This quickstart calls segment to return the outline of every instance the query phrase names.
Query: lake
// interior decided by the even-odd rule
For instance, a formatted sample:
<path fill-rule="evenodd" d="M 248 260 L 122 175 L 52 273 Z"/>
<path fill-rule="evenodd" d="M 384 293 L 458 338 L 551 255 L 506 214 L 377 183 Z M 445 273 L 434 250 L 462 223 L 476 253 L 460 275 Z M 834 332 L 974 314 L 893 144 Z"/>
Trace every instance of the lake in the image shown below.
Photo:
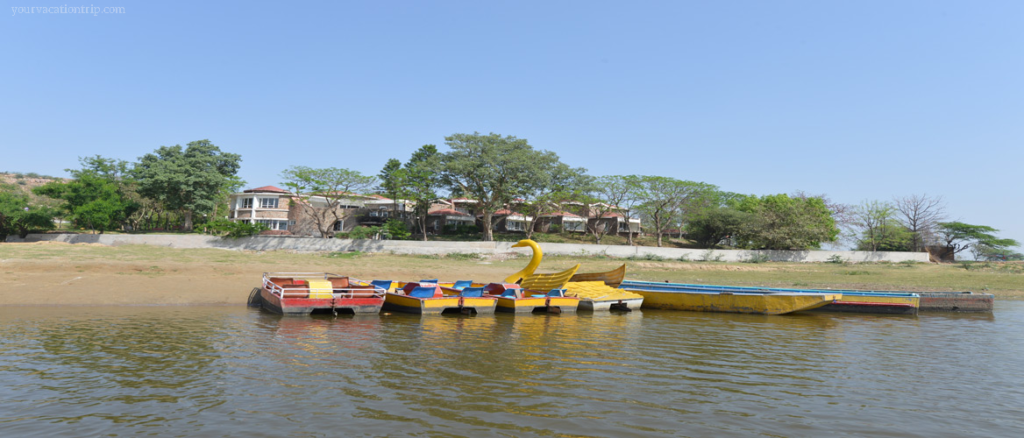
<path fill-rule="evenodd" d="M 393 314 L 368 317 L 280 317 L 244 307 L 8 307 L 0 310 L 0 437 L 55 436 L 467 436 L 876 436 L 899 437 L 1024 436 L 1024 301 L 997 301 L 994 314 L 923 314 L 917 317 L 826 314 L 770 316 L 654 311 L 607 314 L 432 316 Z"/>

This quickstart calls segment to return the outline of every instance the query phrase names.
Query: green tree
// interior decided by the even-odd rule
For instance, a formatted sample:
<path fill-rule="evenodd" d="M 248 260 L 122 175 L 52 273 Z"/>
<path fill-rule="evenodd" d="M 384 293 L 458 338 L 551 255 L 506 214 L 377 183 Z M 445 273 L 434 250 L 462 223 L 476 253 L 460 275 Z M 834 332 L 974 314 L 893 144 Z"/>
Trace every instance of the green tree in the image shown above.
<path fill-rule="evenodd" d="M 588 220 L 588 229 L 595 238 L 596 243 L 600 244 L 603 236 L 609 232 L 618 232 L 618 230 L 612 230 L 600 219 L 612 213 L 622 212 L 628 226 L 632 211 L 635 206 L 640 199 L 639 195 L 641 188 L 641 177 L 630 175 L 623 176 L 615 175 L 596 178 L 592 185 L 591 194 L 591 199 L 587 206 L 588 212 L 598 218 L 592 225 Z M 627 244 L 633 246 L 633 232 L 628 232 L 627 237 Z"/>
<path fill-rule="evenodd" d="M 409 199 L 414 202 L 414 212 L 423 241 L 427 241 L 426 225 L 430 207 L 438 197 L 436 191 L 440 184 L 440 178 L 438 168 L 440 156 L 435 145 L 429 144 L 422 146 L 412 154 L 411 159 L 403 166 L 403 174 L 406 192 Z"/>
<path fill-rule="evenodd" d="M 790 197 L 784 194 L 757 197 L 749 196 L 738 202 L 738 209 L 751 215 L 750 219 L 744 226 L 737 238 L 741 246 L 757 249 L 781 250 L 819 248 L 821 242 L 831 242 L 835 240 L 839 231 L 828 207 L 821 198 L 810 197 L 805 199 Z"/>
<path fill-rule="evenodd" d="M 708 203 L 713 201 L 712 195 L 717 191 L 717 187 L 706 183 L 678 180 L 673 178 L 657 176 L 640 176 L 636 195 L 639 201 L 637 209 L 647 220 L 657 237 L 657 246 L 662 246 L 664 233 L 669 227 L 674 226 L 682 227 L 685 220 L 698 212 Z"/>
<path fill-rule="evenodd" d="M 380 181 L 380 189 L 383 194 L 394 201 L 394 206 L 393 211 L 397 216 L 399 199 L 408 198 L 407 181 L 407 172 L 402 168 L 402 164 L 400 160 L 392 158 L 388 160 L 378 177 Z"/>
<path fill-rule="evenodd" d="M 728 238 L 737 235 L 743 228 L 744 224 L 750 221 L 750 214 L 728 207 L 712 207 L 695 214 L 686 224 L 687 238 L 695 243 L 701 248 L 715 248 Z"/>
<path fill-rule="evenodd" d="M 191 141 L 184 150 L 180 145 L 172 146 L 162 146 L 153 153 L 144 155 L 134 169 L 134 173 L 139 185 L 139 192 L 146 197 L 159 201 L 171 209 L 181 211 L 184 217 L 183 227 L 187 232 L 193 229 L 193 215 L 212 213 L 219 202 L 225 200 L 228 194 L 244 184 L 236 175 L 240 167 L 241 155 L 223 152 L 208 140 Z"/>
<path fill-rule="evenodd" d="M 30 205 L 28 196 L 16 193 L 10 190 L 0 190 L 0 242 L 4 242 L 9 235 L 16 234 L 23 237 L 33 230 L 48 230 L 54 228 L 53 220 L 54 212 L 49 207 L 43 206 Z"/>
<path fill-rule="evenodd" d="M 854 209 L 854 222 L 861 230 L 861 237 L 857 243 L 857 249 L 868 251 L 902 251 L 908 249 L 911 245 L 912 237 L 897 218 L 898 211 L 895 205 L 887 202 L 871 201 L 864 201 Z"/>
<path fill-rule="evenodd" d="M 509 204 L 516 198 L 532 192 L 548 183 L 559 158 L 552 152 L 535 150 L 526 140 L 510 136 L 503 137 L 493 133 L 486 135 L 475 132 L 471 134 L 454 134 L 445 138 L 450 151 L 440 156 L 441 180 L 454 192 L 475 200 L 483 215 L 483 241 L 493 241 L 492 217 L 495 212 Z"/>
<path fill-rule="evenodd" d="M 999 230 L 989 226 L 968 224 L 957 221 L 938 223 L 938 232 L 945 245 L 954 255 L 972 247 L 980 247 L 979 253 L 988 253 L 995 252 L 1018 246 L 1019 242 L 1013 239 L 1002 239 L 994 236 Z"/>
<path fill-rule="evenodd" d="M 32 190 L 35 194 L 63 200 L 61 208 L 67 212 L 68 216 L 76 226 L 101 232 L 119 229 L 134 207 L 134 203 L 124 197 L 116 184 L 90 172 L 79 172 L 77 178 L 66 183 L 55 180 Z"/>
<path fill-rule="evenodd" d="M 563 204 L 568 201 L 583 201 L 586 194 L 592 190 L 594 178 L 587 174 L 587 170 L 583 168 L 573 168 L 563 163 L 557 163 L 552 170 L 551 177 L 547 184 L 534 186 L 534 190 L 522 194 L 520 200 L 512 204 L 512 209 L 527 218 L 526 239 L 532 239 L 534 231 L 534 225 L 539 217 L 563 209 Z"/>
<path fill-rule="evenodd" d="M 376 177 L 366 176 L 357 171 L 340 168 L 312 168 L 304 166 L 294 166 L 282 172 L 283 184 L 301 199 L 300 205 L 306 217 L 310 218 L 323 238 L 334 236 L 333 225 L 348 216 L 348 209 L 344 208 L 344 202 L 370 190 L 376 185 Z"/>

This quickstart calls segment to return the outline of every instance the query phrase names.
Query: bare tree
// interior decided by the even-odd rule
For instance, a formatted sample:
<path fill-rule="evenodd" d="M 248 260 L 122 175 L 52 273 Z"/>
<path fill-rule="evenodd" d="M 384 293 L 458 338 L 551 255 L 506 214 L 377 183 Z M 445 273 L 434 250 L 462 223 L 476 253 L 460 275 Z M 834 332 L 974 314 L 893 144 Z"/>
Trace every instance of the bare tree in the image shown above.
<path fill-rule="evenodd" d="M 928 242 L 936 240 L 935 236 L 937 224 L 946 219 L 945 204 L 941 196 L 931 197 L 925 194 L 899 197 L 894 197 L 894 205 L 903 223 L 912 234 L 911 239 L 911 250 L 917 252 L 923 251 Z"/>
<path fill-rule="evenodd" d="M 283 184 L 295 194 L 306 216 L 312 221 L 321 237 L 326 238 L 333 236 L 333 228 L 335 223 L 346 218 L 348 211 L 344 202 L 359 197 L 359 193 L 371 190 L 376 184 L 376 178 L 372 176 L 365 176 L 354 170 L 334 168 L 311 168 L 304 166 L 294 166 L 282 172 Z"/>

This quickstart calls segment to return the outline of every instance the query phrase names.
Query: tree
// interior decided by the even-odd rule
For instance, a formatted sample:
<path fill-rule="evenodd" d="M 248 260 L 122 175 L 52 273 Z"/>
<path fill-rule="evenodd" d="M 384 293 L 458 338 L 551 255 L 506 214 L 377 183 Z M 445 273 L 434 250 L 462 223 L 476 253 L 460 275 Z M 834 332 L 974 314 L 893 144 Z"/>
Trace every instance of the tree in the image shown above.
<path fill-rule="evenodd" d="M 835 240 L 839 232 L 830 211 L 821 198 L 792 198 L 784 194 L 757 197 L 753 196 L 747 197 L 737 204 L 739 210 L 751 214 L 751 218 L 743 227 L 737 238 L 741 246 L 756 249 L 784 250 L 818 248 L 821 242 L 830 242 Z"/>
<path fill-rule="evenodd" d="M 672 178 L 657 176 L 642 176 L 637 179 L 635 195 L 638 201 L 637 210 L 648 218 L 653 224 L 654 231 L 657 236 L 657 246 L 662 246 L 664 232 L 671 226 L 676 225 L 681 229 L 685 220 L 689 217 L 691 212 L 695 212 L 710 202 L 713 193 L 717 191 L 717 187 L 705 183 L 679 180 Z"/>
<path fill-rule="evenodd" d="M 454 134 L 445 138 L 450 151 L 439 156 L 442 181 L 454 192 L 475 200 L 483 215 L 483 241 L 493 241 L 492 217 L 495 212 L 512 202 L 515 198 L 534 191 L 538 187 L 547 184 L 558 161 L 557 155 L 552 152 L 534 150 L 525 139 L 508 136 L 503 137 L 494 133 L 486 135 L 475 132 L 471 134 Z"/>
<path fill-rule="evenodd" d="M 911 234 L 910 250 L 916 252 L 923 251 L 928 241 L 934 239 L 934 235 L 937 224 L 945 218 L 945 204 L 941 197 L 930 197 L 925 193 L 924 195 L 914 195 L 894 198 L 894 205 L 896 210 L 902 217 L 902 221 Z"/>
<path fill-rule="evenodd" d="M 14 234 L 24 237 L 33 229 L 45 230 L 54 229 L 53 219 L 55 214 L 49 207 L 29 205 L 29 199 L 27 195 L 18 194 L 8 190 L 0 190 L 0 242 L 5 241 L 8 236 Z"/>
<path fill-rule="evenodd" d="M 388 160 L 384 167 L 379 174 L 381 189 L 385 196 L 393 200 L 394 204 L 393 212 L 397 213 L 399 199 L 407 197 L 406 182 L 407 176 L 400 160 L 392 158 Z"/>
<path fill-rule="evenodd" d="M 641 177 L 633 175 L 625 176 L 605 176 L 597 178 L 593 185 L 592 196 L 593 200 L 588 206 L 588 210 L 596 215 L 598 219 L 592 227 L 588 222 L 588 228 L 594 236 L 597 244 L 600 244 L 602 236 L 609 231 L 600 219 L 616 210 L 621 211 L 625 218 L 628 227 L 632 211 L 639 200 L 638 194 L 641 189 Z M 627 244 L 633 246 L 633 234 L 631 228 L 627 228 L 629 232 L 627 238 Z"/>
<path fill-rule="evenodd" d="M 701 212 L 690 219 L 686 224 L 687 238 L 695 243 L 701 248 L 714 248 L 720 244 L 726 239 L 739 233 L 746 222 L 750 220 L 749 214 L 729 207 L 714 207 Z"/>
<path fill-rule="evenodd" d="M 897 211 L 895 206 L 887 202 L 871 201 L 863 201 L 854 211 L 855 224 L 861 231 L 861 237 L 857 243 L 857 249 L 871 251 L 890 251 L 894 250 L 901 251 L 909 248 L 908 240 L 910 236 L 896 218 Z"/>
<path fill-rule="evenodd" d="M 522 199 L 513 205 L 513 210 L 528 218 L 533 217 L 533 222 L 528 222 L 526 229 L 526 239 L 532 239 L 534 228 L 537 218 L 547 214 L 562 210 L 565 202 L 583 200 L 585 195 L 593 188 L 594 178 L 587 174 L 586 168 L 573 168 L 563 163 L 557 163 L 554 167 L 548 184 L 535 187 L 533 191 L 523 194 Z"/>
<path fill-rule="evenodd" d="M 224 199 L 228 193 L 240 187 L 243 183 L 236 175 L 242 158 L 237 154 L 223 152 L 208 140 L 189 142 L 185 150 L 179 145 L 168 147 L 163 145 L 153 153 L 141 157 L 134 170 L 134 174 L 139 184 L 140 193 L 149 198 L 160 201 L 170 209 L 179 210 L 183 213 L 184 221 L 183 227 L 187 232 L 193 229 L 193 215 L 198 214 L 205 214 L 213 212 L 218 202 Z"/>
<path fill-rule="evenodd" d="M 941 222 L 937 223 L 939 235 L 947 248 L 954 255 L 973 246 L 979 248 L 979 253 L 988 253 L 1001 251 L 1020 245 L 1015 239 L 1000 239 L 994 235 L 1000 231 L 990 226 L 968 224 L 957 221 L 951 222 Z"/>
<path fill-rule="evenodd" d="M 422 146 L 412 154 L 409 161 L 403 166 L 405 188 L 409 198 L 414 202 L 414 212 L 423 241 L 427 241 L 426 224 L 431 204 L 437 199 L 436 189 L 439 185 L 439 174 L 437 170 L 439 158 L 440 158 L 435 145 L 429 144 Z"/>
<path fill-rule="evenodd" d="M 66 183 L 58 181 L 50 182 L 33 190 L 35 194 L 65 201 L 60 208 L 65 210 L 75 225 L 100 232 L 118 229 L 133 210 L 134 203 L 122 195 L 115 183 L 102 178 L 91 172 L 78 172 L 76 179 Z"/>
<path fill-rule="evenodd" d="M 332 237 L 334 224 L 348 216 L 348 211 L 342 207 L 344 201 L 372 189 L 376 183 L 376 177 L 366 176 L 357 171 L 339 168 L 312 168 L 304 166 L 294 166 L 282 172 L 283 184 L 300 198 L 299 204 L 306 216 L 310 218 L 323 239 Z"/>

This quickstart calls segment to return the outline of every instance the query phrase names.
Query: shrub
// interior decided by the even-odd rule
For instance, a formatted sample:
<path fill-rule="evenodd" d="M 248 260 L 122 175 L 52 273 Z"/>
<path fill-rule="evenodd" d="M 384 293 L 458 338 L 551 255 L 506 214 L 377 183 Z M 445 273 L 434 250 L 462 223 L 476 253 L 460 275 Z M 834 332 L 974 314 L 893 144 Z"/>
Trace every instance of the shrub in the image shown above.
<path fill-rule="evenodd" d="M 763 263 L 771 261 L 769 255 L 758 252 L 757 253 L 751 254 L 749 258 L 742 262 L 749 263 Z"/>
<path fill-rule="evenodd" d="M 383 228 L 386 234 L 390 235 L 390 238 L 396 240 L 406 240 L 410 237 L 410 233 L 406 224 L 404 221 L 397 219 L 389 219 L 385 224 Z"/>
<path fill-rule="evenodd" d="M 846 261 L 838 254 L 834 254 L 828 258 L 827 263 L 843 264 Z"/>
<path fill-rule="evenodd" d="M 353 229 L 349 234 L 351 239 L 368 239 L 372 238 L 380 232 L 381 228 L 379 227 L 372 227 L 360 226 Z"/>
<path fill-rule="evenodd" d="M 558 224 L 551 224 L 548 231 L 550 233 L 561 233 L 562 231 L 562 226 Z"/>
<path fill-rule="evenodd" d="M 268 230 L 266 226 L 258 223 L 252 224 L 241 221 L 232 221 L 225 219 L 218 219 L 207 224 L 207 230 L 212 234 L 228 238 L 237 238 L 254 236 Z"/>

